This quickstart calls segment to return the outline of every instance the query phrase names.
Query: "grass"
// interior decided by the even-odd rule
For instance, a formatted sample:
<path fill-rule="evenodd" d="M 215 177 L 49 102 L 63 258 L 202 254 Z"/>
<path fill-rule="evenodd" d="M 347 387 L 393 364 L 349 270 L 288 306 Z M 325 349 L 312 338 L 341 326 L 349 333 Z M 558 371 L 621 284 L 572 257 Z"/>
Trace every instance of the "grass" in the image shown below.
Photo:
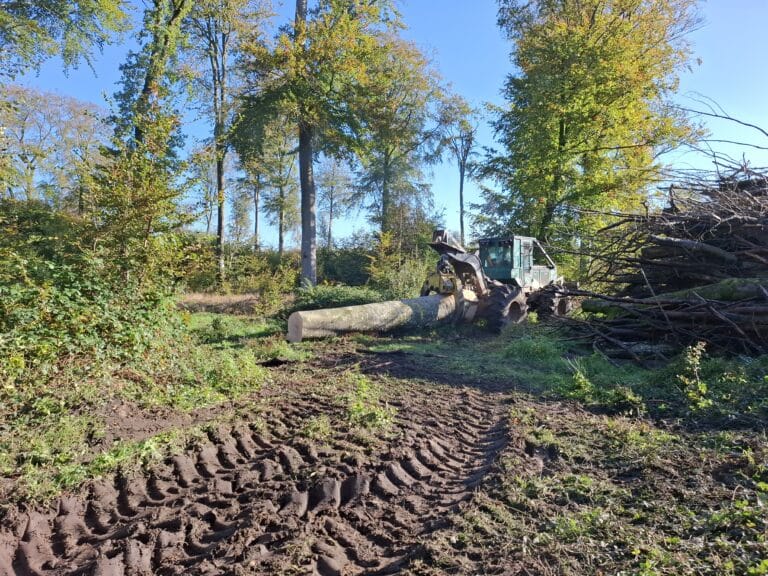
<path fill-rule="evenodd" d="M 517 393 L 509 413 L 511 441 L 481 493 L 453 519 L 453 525 L 425 547 L 437 557 L 453 559 L 446 572 L 473 561 L 489 572 L 513 565 L 522 573 L 661 575 L 697 574 L 718 575 L 762 574 L 768 554 L 768 523 L 766 469 L 760 466 L 767 454 L 759 436 L 732 435 L 718 443 L 711 443 L 712 433 L 672 432 L 647 420 L 629 416 L 596 414 Z M 750 442 L 755 453 L 736 456 L 733 450 L 737 437 Z M 526 450 L 521 451 L 515 438 L 525 439 Z M 415 574 L 434 574 L 425 568 Z"/>
<path fill-rule="evenodd" d="M 13 397 L 5 409 L 6 417 L 0 430 L 0 474 L 13 482 L 0 484 L 0 496 L 6 499 L 39 501 L 50 499 L 63 489 L 69 489 L 96 475 L 100 475 L 133 461 L 146 461 L 151 454 L 179 448 L 178 438 L 184 437 L 185 432 L 170 430 L 137 442 L 131 440 L 110 444 L 107 424 L 110 420 L 110 403 L 128 403 L 132 411 L 148 411 L 148 417 L 156 418 L 156 410 L 164 411 L 171 422 L 173 414 L 194 412 L 207 407 L 241 400 L 259 390 L 270 378 L 269 370 L 260 364 L 271 359 L 299 362 L 310 357 L 306 349 L 285 344 L 275 336 L 280 326 L 275 322 L 204 313 L 198 314 L 181 313 L 186 329 L 176 340 L 156 343 L 152 354 L 146 355 L 144 362 L 130 367 L 107 363 L 84 379 L 76 365 L 53 374 L 43 394 L 14 408 Z"/>
<path fill-rule="evenodd" d="M 343 429 L 371 455 L 380 447 L 375 438 L 392 434 L 397 414 L 387 401 L 405 387 L 427 382 L 453 386 L 479 386 L 492 381 L 512 399 L 507 417 L 511 439 L 485 484 L 453 519 L 452 528 L 424 544 L 425 558 L 413 565 L 417 573 L 471 572 L 476 561 L 488 572 L 514 566 L 529 573 L 658 575 L 689 574 L 768 574 L 768 513 L 768 455 L 764 431 L 768 392 L 768 359 L 720 359 L 693 348 L 665 367 L 650 371 L 630 364 L 616 365 L 591 350 L 572 346 L 546 325 L 512 326 L 499 338 L 472 327 L 443 327 L 430 332 L 381 338 L 362 336 L 337 341 L 292 345 L 281 340 L 279 322 L 228 315 L 183 313 L 188 335 L 185 341 L 161 343 L 164 352 L 147 358 L 141 370 L 112 366 L 75 383 L 65 371 L 53 378 L 67 382 L 36 399 L 31 410 L 18 413 L 0 432 L 0 473 L 14 481 L 13 499 L 44 500 L 91 477 L 149 466 L 169 453 L 182 449 L 201 428 L 167 430 L 150 438 L 108 443 L 104 407 L 115 398 L 142 409 L 186 413 L 202 407 L 249 399 L 272 377 L 264 364 L 294 362 L 284 373 L 334 405 L 332 412 L 312 414 L 296 432 L 313 442 L 330 442 Z M 416 376 L 400 377 L 396 373 L 364 374 L 355 366 L 360 349 Z"/>

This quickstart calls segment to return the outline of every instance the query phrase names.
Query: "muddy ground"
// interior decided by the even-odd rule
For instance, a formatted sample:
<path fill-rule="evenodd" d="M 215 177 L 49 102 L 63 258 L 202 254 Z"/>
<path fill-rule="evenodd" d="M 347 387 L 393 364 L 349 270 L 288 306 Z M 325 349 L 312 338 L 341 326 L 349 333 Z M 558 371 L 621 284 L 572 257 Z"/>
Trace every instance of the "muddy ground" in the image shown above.
<path fill-rule="evenodd" d="M 124 575 L 145 574 L 398 574 L 748 574 L 756 574 L 768 552 L 765 541 L 767 527 L 759 482 L 765 455 L 763 437 L 753 430 L 734 438 L 635 419 L 589 412 L 575 403 L 545 399 L 527 392 L 520 382 L 445 369 L 440 354 L 367 349 L 342 341 L 306 363 L 273 367 L 274 381 L 246 403 L 205 412 L 206 419 L 232 412 L 233 418 L 216 418 L 204 437 L 154 467 L 98 479 L 46 506 L 6 505 L 0 527 L 0 574 Z M 381 392 L 381 408 L 393 421 L 370 427 L 352 424 L 349 412 L 354 383 L 349 374 L 361 375 Z M 113 418 L 111 436 L 124 438 L 163 428 L 138 413 L 139 427 Z M 172 416 L 157 417 L 171 426 Z"/>

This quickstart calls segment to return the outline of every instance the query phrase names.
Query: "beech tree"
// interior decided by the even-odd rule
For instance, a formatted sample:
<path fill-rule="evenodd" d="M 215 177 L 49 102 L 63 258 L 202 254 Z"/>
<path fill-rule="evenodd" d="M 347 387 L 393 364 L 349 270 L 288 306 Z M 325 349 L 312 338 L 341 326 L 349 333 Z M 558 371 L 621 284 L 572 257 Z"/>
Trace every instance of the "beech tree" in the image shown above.
<path fill-rule="evenodd" d="M 217 233 L 216 250 L 218 271 L 220 282 L 225 274 L 223 249 L 225 228 L 226 180 L 226 161 L 230 144 L 228 136 L 234 109 L 235 79 L 232 69 L 232 63 L 238 54 L 240 44 L 246 36 L 249 42 L 257 41 L 266 12 L 263 1 L 247 0 L 197 0 L 192 8 L 186 22 L 189 38 L 187 50 L 194 68 L 193 93 L 212 122 L 212 145 L 214 152 L 216 183 Z"/>
<path fill-rule="evenodd" d="M 299 223 L 298 199 L 298 189 L 296 175 L 296 153 L 297 145 L 295 136 L 285 123 L 279 121 L 270 125 L 265 135 L 264 147 L 262 155 L 262 162 L 267 186 L 264 191 L 264 211 L 269 218 L 270 223 L 277 227 L 278 237 L 278 253 L 281 258 L 285 253 L 285 235 Z"/>
<path fill-rule="evenodd" d="M 354 136 L 359 131 L 360 113 L 353 107 L 355 91 L 365 84 L 373 62 L 383 48 L 382 35 L 384 31 L 397 25 L 397 16 L 391 8 L 391 0 L 319 0 L 310 12 L 307 0 L 297 0 L 293 29 L 280 35 L 273 50 L 251 47 L 247 68 L 250 78 L 249 89 L 244 98 L 243 114 L 247 117 L 274 114 L 277 107 L 287 111 L 297 129 L 299 170 L 301 193 L 301 273 L 304 279 L 314 284 L 317 279 L 316 252 L 316 192 L 313 164 L 319 141 L 326 148 L 349 151 L 354 149 Z"/>
<path fill-rule="evenodd" d="M 443 117 L 441 122 L 443 129 L 441 140 L 442 146 L 446 147 L 456 163 L 459 171 L 460 236 L 460 243 L 465 246 L 465 215 L 464 186 L 470 159 L 475 153 L 478 113 L 470 107 L 466 100 L 459 96 L 453 96 L 447 99 L 442 111 Z"/>
<path fill-rule="evenodd" d="M 141 276 L 151 277 L 153 272 L 167 273 L 172 267 L 171 262 L 162 260 L 172 255 L 157 248 L 155 244 L 165 242 L 161 232 L 177 229 L 184 218 L 177 204 L 185 191 L 176 179 L 181 170 L 176 154 L 179 143 L 179 116 L 174 107 L 174 82 L 178 79 L 172 64 L 177 53 L 182 21 L 192 6 L 192 0 L 154 0 L 145 10 L 140 50 L 131 54 L 123 67 L 122 88 L 116 95 L 118 108 L 112 118 L 115 128 L 112 146 L 108 151 L 108 160 L 98 177 L 96 204 L 99 212 L 99 231 L 105 244 L 114 248 L 116 264 L 126 276 L 135 270 Z"/>
<path fill-rule="evenodd" d="M 65 67 L 75 66 L 82 58 L 90 64 L 93 47 L 100 49 L 128 27 L 127 0 L 38 0 L 32 1 L 0 0 L 0 79 L 4 76 L 12 78 L 25 70 L 38 68 L 44 60 L 57 54 L 61 56 Z"/>
<path fill-rule="evenodd" d="M 0 108 L 0 122 L 4 136 L 3 153 L 9 164 L 0 196 L 29 200 L 44 198 L 55 207 L 84 214 L 90 201 L 91 178 L 97 164 L 103 160 L 99 149 L 108 139 L 107 128 L 102 118 L 102 111 L 92 104 L 56 94 L 47 93 L 16 85 L 0 86 L 0 97 L 6 105 Z"/>
<path fill-rule="evenodd" d="M 327 158 L 320 168 L 318 175 L 318 183 L 319 200 L 318 205 L 320 209 L 321 225 L 325 240 L 325 248 L 333 249 L 333 226 L 336 219 L 345 215 L 353 205 L 355 195 L 353 177 L 347 166 L 337 159 Z"/>
<path fill-rule="evenodd" d="M 395 215 L 402 206 L 423 207 L 431 203 L 430 190 L 426 184 L 422 169 L 425 164 L 435 160 L 440 141 L 441 121 L 440 105 L 442 94 L 436 75 L 423 55 L 414 45 L 395 37 L 389 37 L 376 60 L 370 63 L 371 71 L 364 88 L 359 92 L 362 126 L 362 148 L 359 187 L 367 197 L 373 211 L 372 220 L 378 224 L 382 233 L 392 232 L 395 227 Z"/>
<path fill-rule="evenodd" d="M 693 0 L 500 0 L 499 24 L 514 44 L 512 59 L 518 71 L 508 77 L 503 91 L 509 104 L 497 111 L 493 124 L 502 149 L 488 156 L 482 174 L 496 182 L 497 188 L 486 190 L 478 222 L 486 233 L 526 233 L 542 238 L 566 240 L 594 229 L 597 222 L 574 209 L 632 209 L 641 203 L 645 189 L 660 176 L 659 154 L 695 137 L 696 130 L 685 117 L 667 103 L 678 85 L 678 73 L 687 63 L 691 52 L 685 36 L 699 24 Z"/>

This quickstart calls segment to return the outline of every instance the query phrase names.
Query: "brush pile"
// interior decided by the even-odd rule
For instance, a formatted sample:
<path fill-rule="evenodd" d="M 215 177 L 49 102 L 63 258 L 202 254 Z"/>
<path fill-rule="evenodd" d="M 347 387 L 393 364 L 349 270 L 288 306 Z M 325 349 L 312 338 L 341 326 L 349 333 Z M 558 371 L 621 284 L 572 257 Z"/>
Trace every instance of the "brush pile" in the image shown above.
<path fill-rule="evenodd" d="M 583 324 L 609 352 L 636 358 L 650 353 L 657 356 L 700 341 L 707 342 L 709 348 L 749 354 L 768 353 L 768 177 L 748 170 L 742 170 L 732 176 L 714 181 L 701 180 L 669 189 L 668 207 L 656 213 L 617 216 L 617 221 L 603 230 L 604 248 L 596 259 L 602 280 L 619 285 L 615 296 L 584 292 L 583 310 L 591 314 L 590 320 Z"/>

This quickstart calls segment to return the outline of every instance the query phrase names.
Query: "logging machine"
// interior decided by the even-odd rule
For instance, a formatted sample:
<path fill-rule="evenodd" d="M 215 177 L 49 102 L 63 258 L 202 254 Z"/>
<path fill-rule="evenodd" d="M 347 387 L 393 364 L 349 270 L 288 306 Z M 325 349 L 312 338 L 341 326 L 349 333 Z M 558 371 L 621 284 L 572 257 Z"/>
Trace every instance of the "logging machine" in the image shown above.
<path fill-rule="evenodd" d="M 474 292 L 478 301 L 477 317 L 484 319 L 491 330 L 498 332 L 508 323 L 519 323 L 524 321 L 529 311 L 536 311 L 540 318 L 567 314 L 570 310 L 570 301 L 566 294 L 566 284 L 558 274 L 556 266 L 543 247 L 535 238 L 517 235 L 505 238 L 487 238 L 479 240 L 479 252 L 471 253 L 455 242 L 445 230 L 435 230 L 430 245 L 441 256 L 434 271 L 428 276 L 421 290 L 421 296 L 432 294 L 457 294 L 466 289 Z"/>

